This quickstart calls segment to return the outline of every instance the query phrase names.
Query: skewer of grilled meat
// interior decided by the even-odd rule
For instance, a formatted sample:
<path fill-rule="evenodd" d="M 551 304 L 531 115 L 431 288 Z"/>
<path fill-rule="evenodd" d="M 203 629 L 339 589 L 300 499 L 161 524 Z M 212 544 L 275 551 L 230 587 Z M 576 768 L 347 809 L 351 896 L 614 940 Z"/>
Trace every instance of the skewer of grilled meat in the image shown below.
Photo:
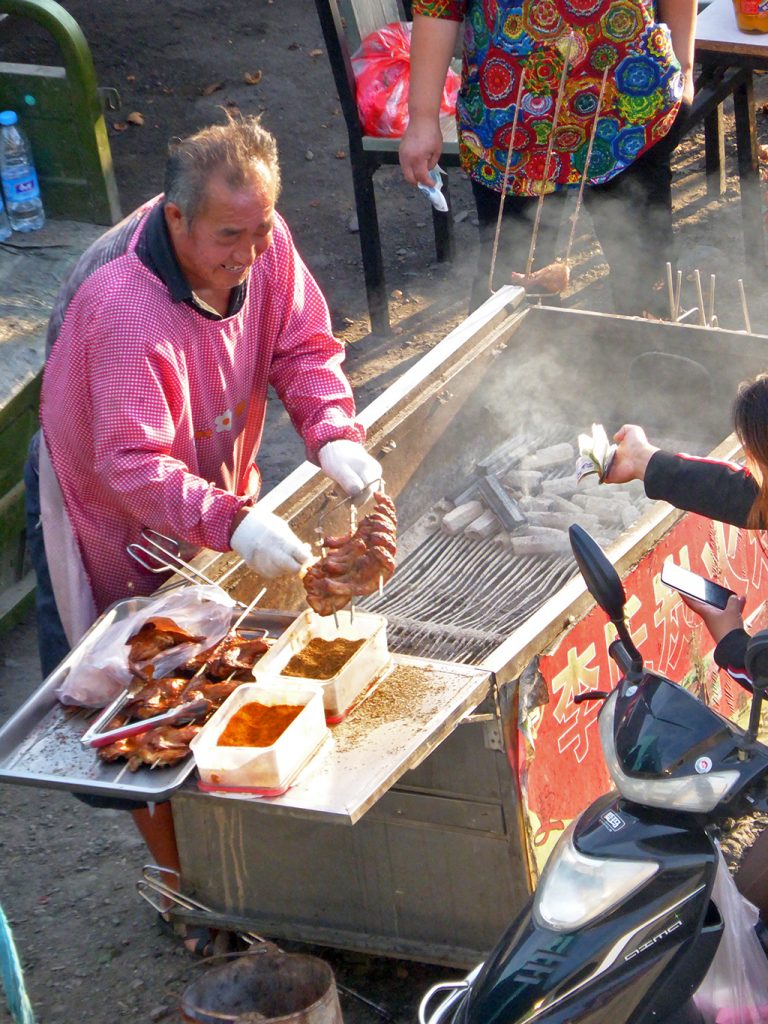
<path fill-rule="evenodd" d="M 378 492 L 374 495 L 375 509 L 362 519 L 353 533 L 338 537 L 326 537 L 323 541 L 324 555 L 309 567 L 302 579 L 309 604 L 319 615 L 330 615 L 347 605 L 353 597 L 370 595 L 384 582 L 390 579 L 395 568 L 397 519 L 394 503 L 388 495 Z"/>
<path fill-rule="evenodd" d="M 110 762 L 123 758 L 127 759 L 127 768 L 133 772 L 143 765 L 152 767 L 175 764 L 189 754 L 189 744 L 202 727 L 201 723 L 193 723 L 180 727 L 175 727 L 171 725 L 159 726 L 143 734 L 123 738 L 99 749 L 99 757 Z"/>
<path fill-rule="evenodd" d="M 533 293 L 560 294 L 568 288 L 570 277 L 570 269 L 567 263 L 557 262 L 547 265 L 534 272 L 527 274 L 512 272 L 511 277 L 511 283 Z"/>
<path fill-rule="evenodd" d="M 189 659 L 185 664 L 176 669 L 180 672 L 189 672 L 193 674 L 205 665 L 205 677 L 214 680 L 222 680 L 228 677 L 250 682 L 253 678 L 252 670 L 255 664 L 269 648 L 270 644 L 264 637 L 246 637 L 237 632 L 227 635 L 211 647 Z"/>

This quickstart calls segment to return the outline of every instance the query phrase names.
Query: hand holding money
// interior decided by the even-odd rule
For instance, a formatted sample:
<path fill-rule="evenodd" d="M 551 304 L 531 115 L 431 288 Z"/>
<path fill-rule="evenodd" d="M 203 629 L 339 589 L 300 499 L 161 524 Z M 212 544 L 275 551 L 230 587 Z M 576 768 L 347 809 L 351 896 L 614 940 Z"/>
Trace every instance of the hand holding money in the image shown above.
<path fill-rule="evenodd" d="M 637 425 L 625 424 L 614 435 L 614 440 L 619 443 L 615 447 L 615 454 L 608 469 L 606 482 L 617 484 L 644 479 L 647 466 L 651 458 L 659 449 L 649 442 L 643 429 Z"/>
<path fill-rule="evenodd" d="M 609 442 L 605 429 L 602 425 L 592 423 L 592 434 L 579 434 L 578 439 L 579 454 L 576 465 L 576 476 L 579 483 L 582 478 L 591 474 L 597 474 L 600 483 L 605 482 L 610 470 L 617 449 L 616 445 Z"/>

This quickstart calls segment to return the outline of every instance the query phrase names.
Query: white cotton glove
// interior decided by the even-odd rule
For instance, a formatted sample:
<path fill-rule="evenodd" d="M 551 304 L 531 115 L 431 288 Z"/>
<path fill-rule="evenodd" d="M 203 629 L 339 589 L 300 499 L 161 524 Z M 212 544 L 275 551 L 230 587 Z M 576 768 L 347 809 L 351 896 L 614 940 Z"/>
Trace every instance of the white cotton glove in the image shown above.
<path fill-rule="evenodd" d="M 382 480 L 382 468 L 379 462 L 370 455 L 360 443 L 344 439 L 339 439 L 325 444 L 319 451 L 319 463 L 324 472 L 340 486 L 346 495 L 355 499 L 357 503 L 362 503 L 372 496 L 374 486 Z"/>
<path fill-rule="evenodd" d="M 295 574 L 314 557 L 309 545 L 301 541 L 284 520 L 273 513 L 256 505 L 248 513 L 233 532 L 230 541 L 231 547 L 255 573 L 270 579 L 286 574 Z"/>

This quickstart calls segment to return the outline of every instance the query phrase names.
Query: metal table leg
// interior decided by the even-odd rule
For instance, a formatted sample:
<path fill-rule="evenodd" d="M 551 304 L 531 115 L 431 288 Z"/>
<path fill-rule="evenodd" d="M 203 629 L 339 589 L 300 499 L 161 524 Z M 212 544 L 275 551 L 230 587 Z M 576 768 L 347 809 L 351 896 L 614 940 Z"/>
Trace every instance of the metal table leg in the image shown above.
<path fill-rule="evenodd" d="M 736 134 L 738 167 L 741 195 L 741 209 L 747 273 L 757 281 L 762 281 L 766 264 L 766 258 L 762 203 L 759 176 L 759 167 L 752 73 L 748 73 L 733 92 Z"/>

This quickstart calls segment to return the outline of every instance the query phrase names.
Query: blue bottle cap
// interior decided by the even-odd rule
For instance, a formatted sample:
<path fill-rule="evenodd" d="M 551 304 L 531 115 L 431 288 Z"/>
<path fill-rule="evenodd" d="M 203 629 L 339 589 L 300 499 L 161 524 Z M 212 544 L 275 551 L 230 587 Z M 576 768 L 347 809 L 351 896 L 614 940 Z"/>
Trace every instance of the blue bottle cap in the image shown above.
<path fill-rule="evenodd" d="M 7 110 L 0 112 L 0 125 L 6 126 L 16 124 L 18 120 L 16 111 Z"/>

